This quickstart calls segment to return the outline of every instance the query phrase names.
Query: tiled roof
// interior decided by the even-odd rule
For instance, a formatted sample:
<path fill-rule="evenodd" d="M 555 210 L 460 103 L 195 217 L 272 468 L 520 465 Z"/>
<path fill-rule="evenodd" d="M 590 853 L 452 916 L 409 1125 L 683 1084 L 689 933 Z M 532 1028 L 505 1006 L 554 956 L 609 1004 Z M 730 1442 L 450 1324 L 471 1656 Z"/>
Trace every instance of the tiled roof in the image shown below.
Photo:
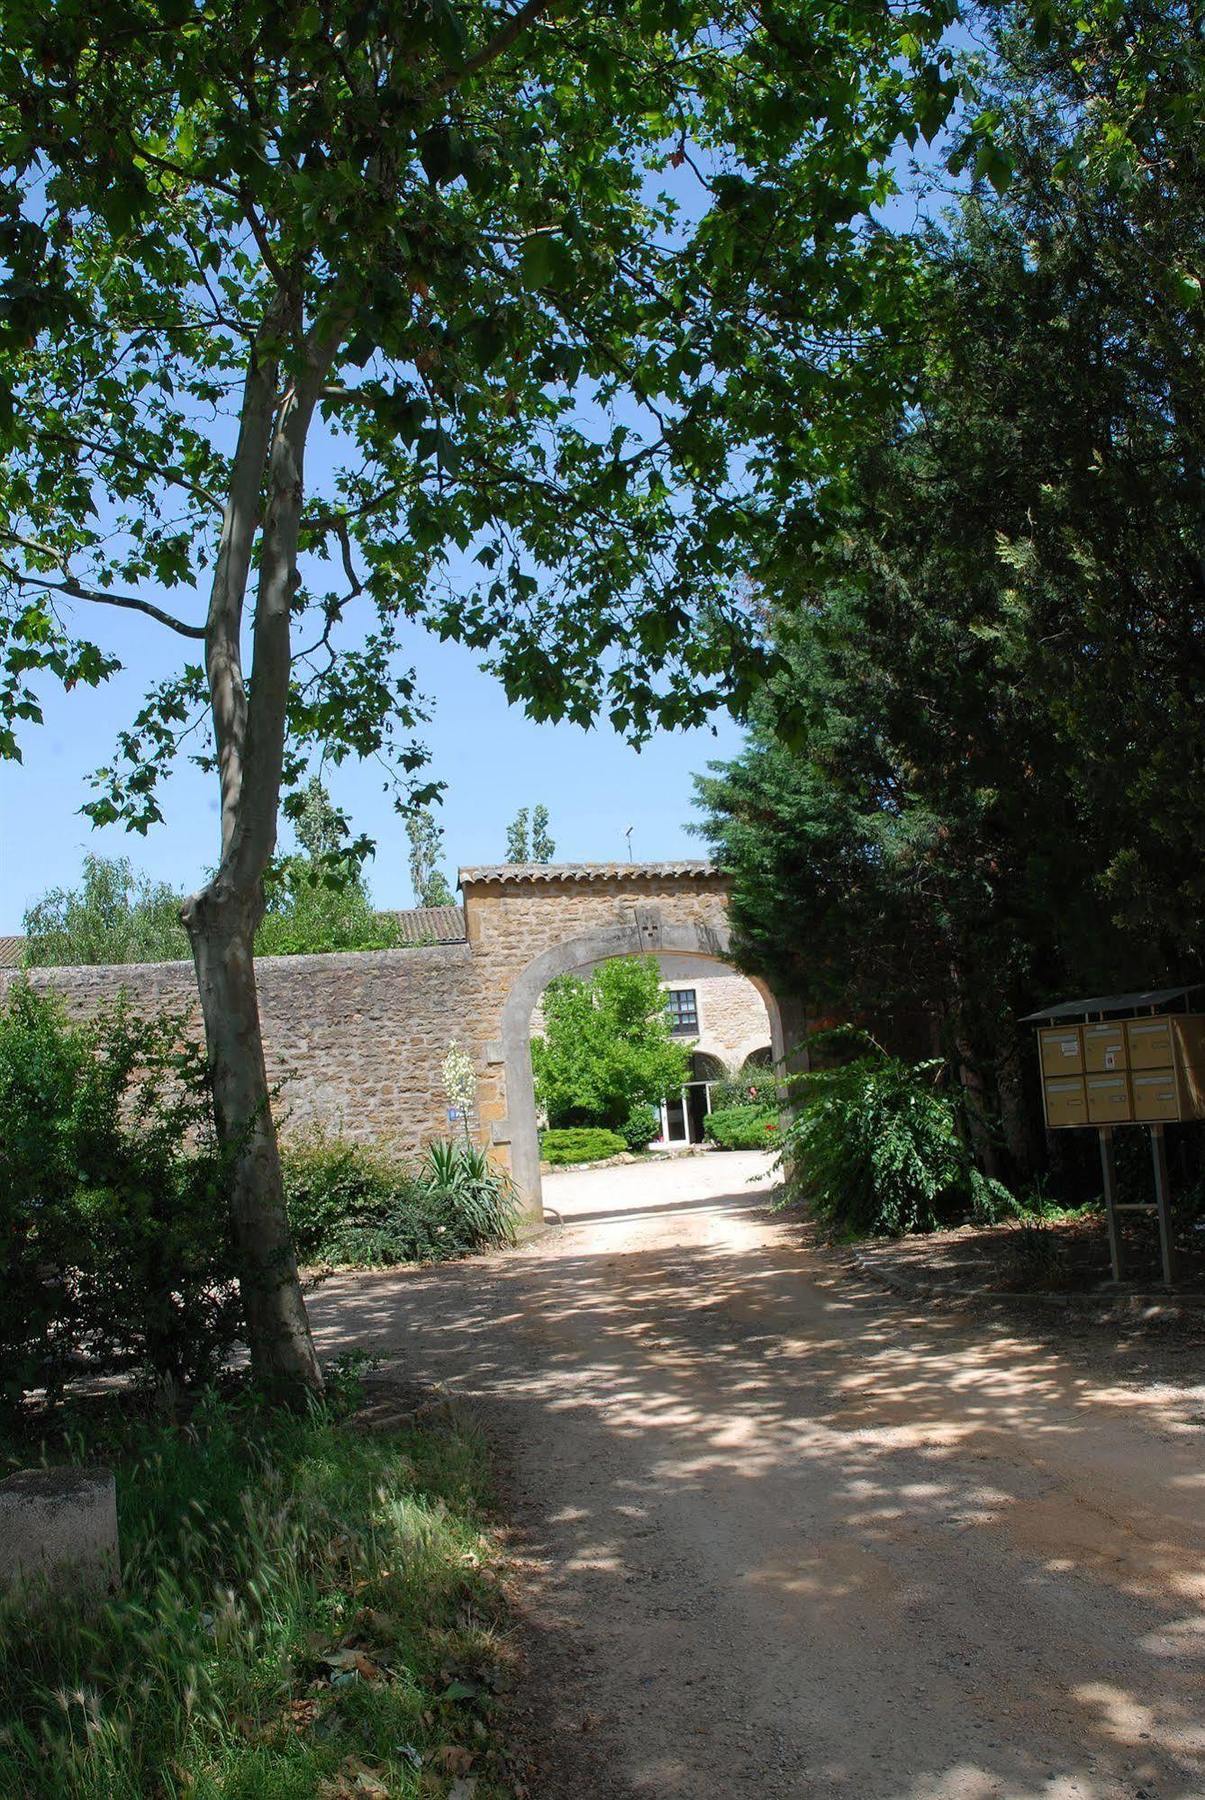
<path fill-rule="evenodd" d="M 0 968 L 20 967 L 26 941 L 24 936 L 2 935 L 0 939 Z"/>
<path fill-rule="evenodd" d="M 475 866 L 459 869 L 459 885 L 569 882 L 580 883 L 609 880 L 690 879 L 719 879 L 724 874 L 718 866 L 706 861 L 629 862 L 558 864 L 520 863 Z"/>
<path fill-rule="evenodd" d="M 457 905 L 389 911 L 386 915 L 400 926 L 403 942 L 410 945 L 457 942 L 463 941 L 467 935 L 463 908 Z"/>

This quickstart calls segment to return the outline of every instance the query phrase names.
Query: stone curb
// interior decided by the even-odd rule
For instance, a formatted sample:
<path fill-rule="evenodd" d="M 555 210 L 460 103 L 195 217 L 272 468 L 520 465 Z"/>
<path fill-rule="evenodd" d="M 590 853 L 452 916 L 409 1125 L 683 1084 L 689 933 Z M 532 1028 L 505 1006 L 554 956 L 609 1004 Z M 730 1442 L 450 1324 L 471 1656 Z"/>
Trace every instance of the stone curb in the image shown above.
<path fill-rule="evenodd" d="M 1145 1321 L 1205 1323 L 1205 1293 L 1171 1297 L 1158 1294 L 1067 1294 L 1032 1292 L 1007 1292 L 979 1285 L 948 1285 L 877 1267 L 874 1258 L 854 1251 L 846 1266 L 887 1290 L 905 1298 L 943 1300 L 956 1304 L 987 1301 L 999 1305 L 1032 1304 L 1095 1315 L 1103 1320 L 1118 1313 L 1133 1314 Z"/>

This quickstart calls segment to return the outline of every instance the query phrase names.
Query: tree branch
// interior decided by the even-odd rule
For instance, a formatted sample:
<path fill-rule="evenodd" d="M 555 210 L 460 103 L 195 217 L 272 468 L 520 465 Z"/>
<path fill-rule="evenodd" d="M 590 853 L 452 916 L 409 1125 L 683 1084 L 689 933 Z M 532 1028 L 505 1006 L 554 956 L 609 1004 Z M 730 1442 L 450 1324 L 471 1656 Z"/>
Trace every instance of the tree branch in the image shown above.
<path fill-rule="evenodd" d="M 247 367 L 240 420 L 206 625 L 206 660 L 222 801 L 222 848 L 225 855 L 234 836 L 242 785 L 247 698 L 241 660 L 241 625 L 253 545 L 260 515 L 262 486 L 275 409 L 278 363 L 275 341 L 288 315 L 286 297 L 279 292 L 256 336 Z"/>
<path fill-rule="evenodd" d="M 150 602 L 137 597 L 88 588 L 72 578 L 59 582 L 25 572 L 5 564 L 0 564 L 0 572 L 19 584 L 31 585 L 76 599 L 141 612 L 185 637 L 200 640 L 205 638 L 205 627 L 188 624 Z"/>
<path fill-rule="evenodd" d="M 74 431 L 54 431 L 46 433 L 45 442 L 56 442 L 87 450 L 103 458 L 112 458 L 133 468 L 193 494 L 218 512 L 222 510 L 222 502 L 218 497 L 179 471 L 167 466 L 155 464 L 137 456 L 123 446 L 99 442 Z"/>
<path fill-rule="evenodd" d="M 467 59 L 460 68 L 450 72 L 430 91 L 430 97 L 439 98 L 454 90 L 463 82 L 499 58 L 519 37 L 528 26 L 556 10 L 565 0 L 528 0 L 509 17 L 492 39 Z"/>

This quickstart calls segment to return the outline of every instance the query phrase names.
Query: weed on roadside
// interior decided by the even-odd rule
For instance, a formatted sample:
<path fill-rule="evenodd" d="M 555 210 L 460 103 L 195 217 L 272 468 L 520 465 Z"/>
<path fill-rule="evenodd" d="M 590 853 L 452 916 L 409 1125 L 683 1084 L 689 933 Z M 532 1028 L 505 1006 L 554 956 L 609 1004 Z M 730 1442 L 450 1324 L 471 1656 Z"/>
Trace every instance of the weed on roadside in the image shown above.
<path fill-rule="evenodd" d="M 355 1430 L 343 1381 L 333 1398 L 300 1416 L 267 1411 L 252 1398 L 204 1397 L 185 1424 L 114 1418 L 71 1444 L 72 1460 L 108 1460 L 117 1471 L 124 1590 L 89 1617 L 67 1603 L 9 1612 L 0 1622 L 0 1797 L 18 1800 L 379 1800 L 459 1791 L 486 1800 L 518 1792 L 505 1757 L 500 1697 L 512 1681 L 494 1547 L 486 1526 L 487 1457 L 478 1435 L 455 1419 L 424 1430 Z"/>

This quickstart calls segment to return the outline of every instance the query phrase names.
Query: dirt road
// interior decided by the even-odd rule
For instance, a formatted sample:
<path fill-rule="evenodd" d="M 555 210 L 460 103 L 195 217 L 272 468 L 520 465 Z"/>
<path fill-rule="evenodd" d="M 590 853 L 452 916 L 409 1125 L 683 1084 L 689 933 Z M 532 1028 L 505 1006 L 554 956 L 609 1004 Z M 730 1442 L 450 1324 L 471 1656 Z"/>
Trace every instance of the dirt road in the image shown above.
<path fill-rule="evenodd" d="M 1090 1359 L 1000 1322 L 924 1310 L 851 1282 L 801 1241 L 800 1227 L 768 1212 L 765 1162 L 753 1155 L 713 1155 L 651 1169 L 639 1166 L 550 1178 L 545 1196 L 566 1224 L 518 1253 L 414 1274 L 335 1278 L 312 1298 L 323 1351 L 360 1344 L 467 1396 L 510 1458 L 537 1633 L 529 1696 L 544 1712 L 561 1745 L 539 1798 L 848 1796 L 850 1800 L 1202 1800 L 1205 1795 L 1205 1392 L 1199 1355 L 1169 1352 L 1157 1382 L 1101 1347 Z"/>

